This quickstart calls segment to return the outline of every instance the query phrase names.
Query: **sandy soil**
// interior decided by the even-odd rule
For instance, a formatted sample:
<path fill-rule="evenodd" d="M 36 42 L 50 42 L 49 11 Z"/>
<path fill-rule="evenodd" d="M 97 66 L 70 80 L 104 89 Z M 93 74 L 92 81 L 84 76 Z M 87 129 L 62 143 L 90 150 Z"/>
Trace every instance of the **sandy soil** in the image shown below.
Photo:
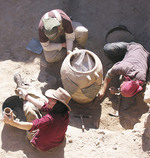
<path fill-rule="evenodd" d="M 138 43 L 142 43 L 149 52 L 150 50 L 149 40 L 150 34 L 149 19 L 150 11 L 149 0 L 125 0 L 121 1 L 117 0 L 112 1 L 110 0 L 92 0 L 94 1 L 86 0 L 41 0 L 32 1 L 32 0 L 21 1 L 17 0 L 1 0 L 0 9 L 0 68 L 0 82 L 1 80 L 0 89 L 1 98 L 0 102 L 2 108 L 3 102 L 8 98 L 15 95 L 14 90 L 16 85 L 13 80 L 13 76 L 15 72 L 20 72 L 23 77 L 40 91 L 44 94 L 45 90 L 62 86 L 60 76 L 61 63 L 52 64 L 48 64 L 47 67 L 43 67 L 41 62 L 44 54 L 38 55 L 26 50 L 26 46 L 32 38 L 38 38 L 38 24 L 41 17 L 44 13 L 55 8 L 59 8 L 63 10 L 75 20 L 80 22 L 89 29 L 89 37 L 87 43 L 86 48 L 98 55 L 103 64 L 104 74 L 113 64 L 104 56 L 103 51 L 104 40 L 107 32 L 112 28 L 121 24 L 126 25 L 133 34 Z M 118 109 L 118 97 L 110 95 L 108 91 L 106 95 L 102 101 L 96 99 L 92 102 L 85 105 L 81 105 L 71 101 L 70 105 L 72 109 L 69 126 L 66 135 L 66 140 L 59 147 L 44 153 L 34 150 L 26 138 L 26 132 L 12 127 L 8 125 L 4 125 L 2 120 L 0 124 L 0 132 L 1 136 L 0 143 L 0 158 L 46 158 L 50 157 L 55 158 L 72 158 L 76 157 L 85 158 L 124 158 L 128 157 L 135 158 L 150 158 L 150 140 L 144 136 L 144 122 L 147 115 L 148 107 L 143 101 L 143 93 L 137 97 L 137 104 L 119 114 L 123 117 L 112 117 L 107 114 L 110 113 L 115 113 Z M 81 122 L 80 118 L 74 116 L 79 114 L 92 115 L 92 118 L 84 118 L 85 130 L 83 133 L 81 129 Z M 110 84 L 115 85 L 117 84 L 116 79 Z"/>

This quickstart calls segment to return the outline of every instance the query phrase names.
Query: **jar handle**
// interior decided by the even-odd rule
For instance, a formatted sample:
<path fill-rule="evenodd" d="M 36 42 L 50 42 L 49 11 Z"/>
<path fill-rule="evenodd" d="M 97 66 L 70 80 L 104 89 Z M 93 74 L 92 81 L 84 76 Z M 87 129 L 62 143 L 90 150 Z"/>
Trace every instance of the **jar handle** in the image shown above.
<path fill-rule="evenodd" d="M 99 74 L 96 72 L 94 72 L 94 75 L 97 77 L 95 78 L 99 78 Z"/>
<path fill-rule="evenodd" d="M 91 80 L 92 80 L 90 76 L 90 75 L 85 76 L 87 77 L 89 83 Z"/>

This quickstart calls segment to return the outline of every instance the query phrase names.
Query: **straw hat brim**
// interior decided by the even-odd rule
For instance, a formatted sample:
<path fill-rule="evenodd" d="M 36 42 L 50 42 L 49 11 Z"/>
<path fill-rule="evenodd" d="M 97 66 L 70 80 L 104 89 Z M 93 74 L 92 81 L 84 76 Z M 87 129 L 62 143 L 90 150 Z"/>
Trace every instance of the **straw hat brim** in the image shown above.
<path fill-rule="evenodd" d="M 55 94 L 56 90 L 52 89 L 50 89 L 46 91 L 45 94 L 48 98 L 52 98 L 57 100 L 61 102 L 65 105 L 66 105 L 69 111 L 71 111 L 71 109 L 68 104 L 59 98 L 55 96 Z"/>

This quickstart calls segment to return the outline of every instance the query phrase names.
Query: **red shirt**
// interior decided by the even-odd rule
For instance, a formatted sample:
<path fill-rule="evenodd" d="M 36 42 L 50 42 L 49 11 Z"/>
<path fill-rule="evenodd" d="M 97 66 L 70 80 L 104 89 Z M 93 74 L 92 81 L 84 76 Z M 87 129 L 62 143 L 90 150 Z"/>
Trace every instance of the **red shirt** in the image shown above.
<path fill-rule="evenodd" d="M 51 112 L 51 109 L 47 108 L 46 103 L 41 109 L 41 111 L 48 112 L 48 114 L 47 114 L 40 119 L 34 119 L 36 120 L 32 121 L 33 125 L 30 131 L 31 133 L 31 131 L 39 129 L 39 130 L 35 135 L 31 141 L 32 144 L 37 148 L 43 151 L 46 151 L 59 145 L 63 140 L 65 136 L 65 133 L 67 129 L 67 127 L 69 123 L 69 112 L 67 113 L 66 114 L 64 117 L 59 114 L 55 114 Z"/>

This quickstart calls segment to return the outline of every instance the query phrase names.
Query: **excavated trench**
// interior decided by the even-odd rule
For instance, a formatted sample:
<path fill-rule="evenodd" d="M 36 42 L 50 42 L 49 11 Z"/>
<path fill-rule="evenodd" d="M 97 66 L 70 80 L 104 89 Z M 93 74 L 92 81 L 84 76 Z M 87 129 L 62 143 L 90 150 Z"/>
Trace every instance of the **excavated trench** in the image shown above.
<path fill-rule="evenodd" d="M 32 28 L 37 28 L 40 17 L 47 11 L 53 9 L 52 7 L 59 8 L 63 10 L 75 21 L 77 21 L 84 25 L 89 31 L 89 35 L 88 40 L 86 45 L 86 49 L 96 54 L 100 59 L 102 63 L 103 67 L 104 77 L 108 69 L 113 65 L 112 61 L 105 56 L 103 52 L 103 47 L 106 42 L 110 42 L 113 38 L 117 38 L 117 40 L 122 40 L 122 36 L 127 38 L 130 36 L 134 38 L 134 41 L 141 43 L 149 52 L 150 50 L 149 40 L 150 34 L 150 29 L 149 25 L 150 21 L 150 8 L 148 0 L 140 1 L 142 0 L 122 0 L 124 1 L 117 0 L 113 1 L 109 0 L 96 0 L 92 1 L 88 0 L 65 0 L 61 1 L 55 1 L 52 6 L 50 6 L 48 1 L 42 4 L 44 7 L 44 9 L 36 10 L 41 3 L 37 1 L 32 6 L 30 1 L 26 2 L 23 6 L 21 2 L 16 2 L 11 1 L 2 3 L 1 8 L 2 12 L 11 12 L 11 17 L 4 13 L 2 20 L 2 25 L 1 29 L 6 34 L 1 34 L 1 38 L 0 40 L 1 46 L 1 51 L 5 53 L 5 56 L 0 60 L 6 60 L 11 58 L 12 61 L 27 61 L 28 59 L 31 61 L 36 57 L 25 51 L 25 47 L 32 37 L 38 37 L 38 30 Z M 137 97 L 137 105 L 133 105 L 132 107 L 125 111 L 121 112 L 121 117 L 113 117 L 108 114 L 117 112 L 119 103 L 118 96 L 112 96 L 108 91 L 103 100 L 94 99 L 93 102 L 86 104 L 79 104 L 72 101 L 71 104 L 72 111 L 71 114 L 70 125 L 75 126 L 81 129 L 81 122 L 80 118 L 73 117 L 76 115 L 92 115 L 92 118 L 84 118 L 85 128 L 98 128 L 119 131 L 117 130 L 133 129 L 134 125 L 139 122 L 144 120 L 144 116 L 147 112 L 148 108 L 143 101 L 143 94 Z M 131 33 L 131 35 L 128 31 L 128 35 L 122 31 L 114 35 L 112 33 L 106 41 L 107 34 L 110 30 L 119 26 L 120 25 L 126 26 Z M 55 74 L 59 79 L 59 70 L 61 66 L 59 62 L 58 68 L 54 73 L 53 69 L 55 66 L 46 69 L 47 76 L 44 79 L 42 68 L 40 73 L 42 81 L 45 82 L 47 78 L 49 71 L 51 75 Z M 21 9 L 26 9 L 31 16 L 24 16 L 25 13 L 20 12 Z M 118 86 L 118 80 L 119 79 L 115 78 L 110 85 L 114 85 Z M 8 29 L 6 26 L 10 24 L 11 22 L 11 29 Z M 6 41 L 8 42 L 7 47 L 9 48 L 5 48 Z M 14 37 L 18 39 L 16 44 Z M 16 55 L 22 52 L 22 56 Z M 21 32 L 16 30 L 20 30 L 23 32 L 21 37 Z M 12 16 L 14 17 L 14 21 L 12 21 Z M 19 21 L 22 20 L 23 24 Z M 9 11 L 9 7 L 11 10 Z M 23 25 L 26 23 L 27 25 Z"/>
<path fill-rule="evenodd" d="M 133 41 L 141 44 L 150 52 L 149 37 L 150 33 L 149 20 L 149 8 L 148 1 L 144 1 L 141 5 L 141 0 L 124 1 L 114 0 L 116 1 L 106 0 L 108 1 L 99 0 L 91 1 L 87 2 L 86 0 L 81 1 L 79 0 L 73 1 L 69 1 L 68 9 L 66 10 L 71 17 L 75 21 L 81 22 L 84 26 L 88 28 L 89 32 L 89 37 L 87 42 L 86 49 L 94 52 L 101 60 L 103 65 L 104 77 L 107 71 L 114 63 L 104 55 L 103 51 L 103 47 L 106 43 L 120 41 L 124 41 L 129 42 Z M 107 91 L 106 95 L 102 101 L 96 99 L 92 102 L 88 104 L 77 104 L 73 101 L 71 105 L 72 109 L 71 120 L 71 125 L 75 125 L 77 121 L 80 129 L 81 122 L 80 118 L 74 118 L 74 115 L 78 115 L 83 114 L 83 116 L 92 115 L 92 119 L 85 117 L 84 119 L 85 127 L 89 128 L 94 127 L 102 129 L 107 129 L 113 131 L 117 131 L 129 129 L 133 129 L 136 124 L 145 120 L 145 114 L 147 113 L 148 109 L 147 105 L 143 101 L 143 93 L 142 93 L 136 97 L 136 103 L 126 110 L 120 112 L 120 117 L 109 116 L 109 113 L 114 114 L 119 110 L 119 96 L 113 96 Z M 118 78 L 114 78 L 110 84 L 111 85 L 119 86 Z M 130 100 L 126 103 L 123 99 L 120 104 L 127 104 Z M 123 27 L 125 29 L 119 29 Z"/>

